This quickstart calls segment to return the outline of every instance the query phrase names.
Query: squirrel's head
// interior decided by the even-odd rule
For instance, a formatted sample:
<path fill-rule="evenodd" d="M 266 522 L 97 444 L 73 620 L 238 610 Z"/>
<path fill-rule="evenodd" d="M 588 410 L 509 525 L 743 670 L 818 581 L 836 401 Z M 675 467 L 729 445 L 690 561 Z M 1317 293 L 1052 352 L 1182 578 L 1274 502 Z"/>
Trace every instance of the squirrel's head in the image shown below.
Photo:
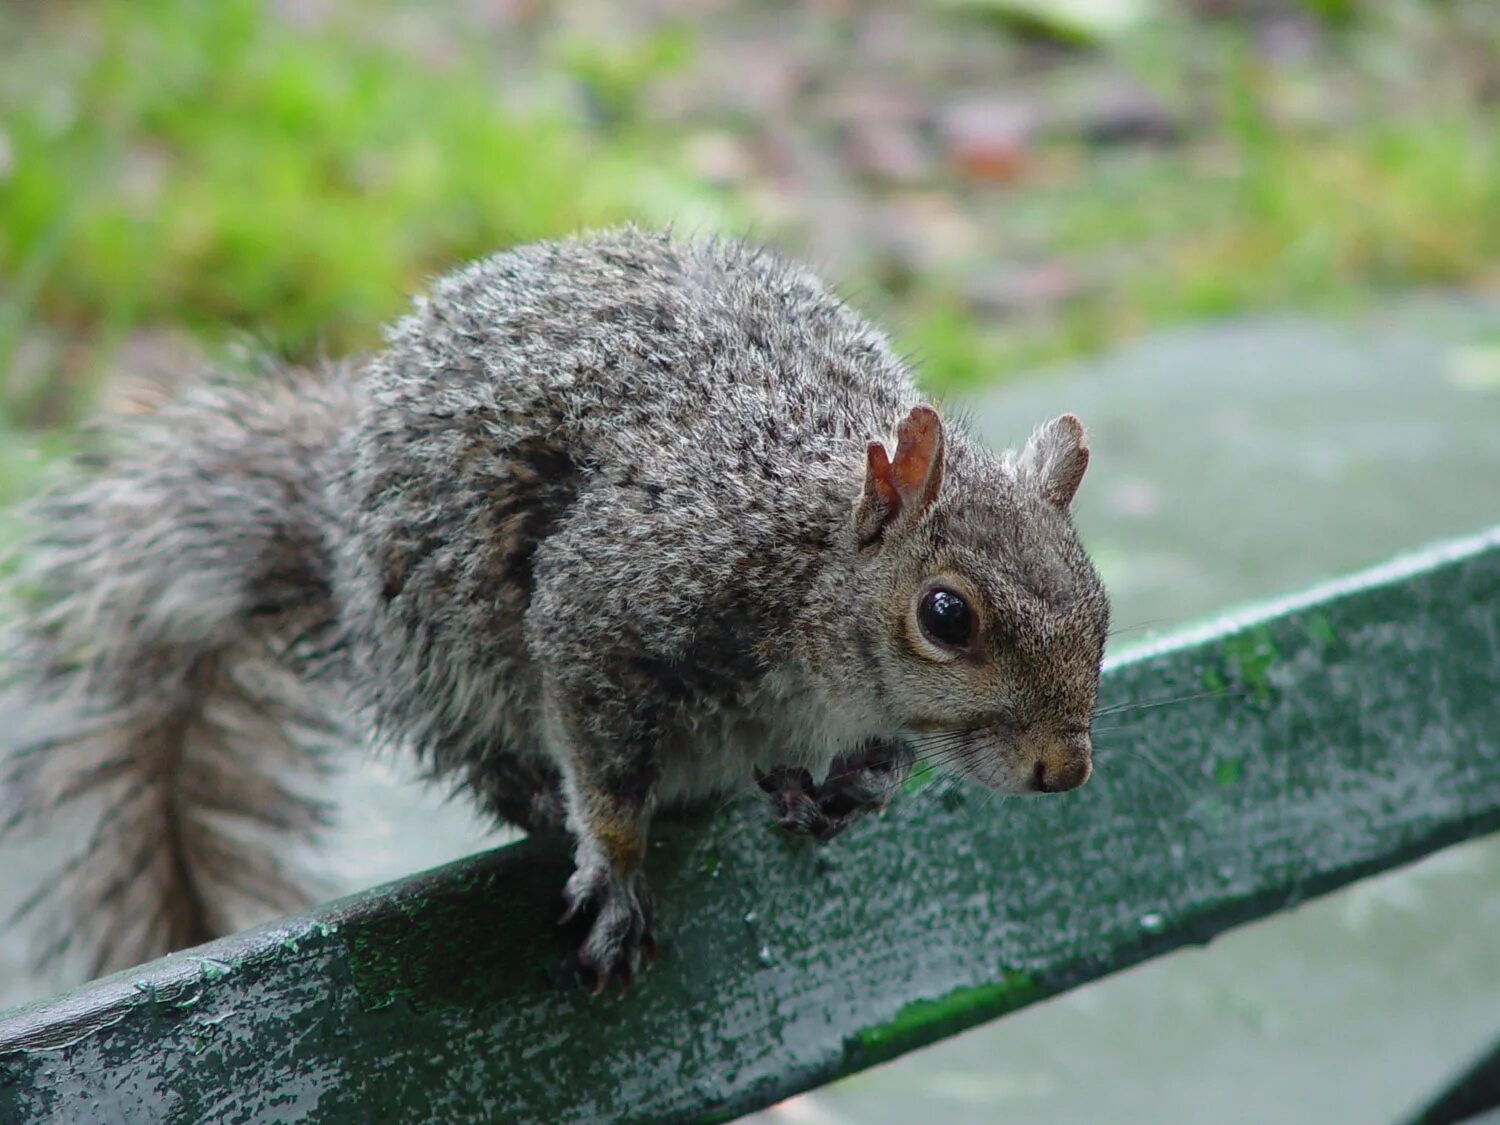
<path fill-rule="evenodd" d="M 1075 788 L 1087 780 L 1091 769 L 1090 731 L 1109 617 L 1108 600 L 1096 572 L 1077 539 L 1068 510 L 1089 461 L 1083 426 L 1067 414 L 1039 428 L 1018 455 L 986 454 L 967 442 L 947 441 L 937 412 L 921 405 L 898 425 L 894 455 L 880 442 L 869 443 L 864 484 L 853 513 L 859 612 L 849 619 L 863 634 L 858 641 L 871 694 L 927 761 L 952 767 L 993 789 L 1011 793 L 1055 792 Z"/>

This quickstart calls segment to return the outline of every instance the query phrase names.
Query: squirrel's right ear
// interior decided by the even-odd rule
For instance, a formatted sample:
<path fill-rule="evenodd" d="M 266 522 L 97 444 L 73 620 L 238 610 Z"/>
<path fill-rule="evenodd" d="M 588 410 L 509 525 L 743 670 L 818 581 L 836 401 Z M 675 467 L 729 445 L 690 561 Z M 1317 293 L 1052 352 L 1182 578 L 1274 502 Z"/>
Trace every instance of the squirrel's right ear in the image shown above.
<path fill-rule="evenodd" d="M 1046 499 L 1059 509 L 1068 510 L 1089 463 L 1089 449 L 1084 428 L 1076 416 L 1065 414 L 1038 428 L 1033 434 L 1016 461 L 1018 474 L 1022 480 L 1037 488 Z"/>
<path fill-rule="evenodd" d="M 942 479 L 944 456 L 944 438 L 941 419 L 930 406 L 918 406 L 898 425 L 896 455 L 890 459 L 882 442 L 872 441 L 867 446 L 867 467 L 863 490 L 855 514 L 855 528 L 861 546 L 868 546 L 878 541 L 892 524 L 916 518 L 937 498 Z"/>

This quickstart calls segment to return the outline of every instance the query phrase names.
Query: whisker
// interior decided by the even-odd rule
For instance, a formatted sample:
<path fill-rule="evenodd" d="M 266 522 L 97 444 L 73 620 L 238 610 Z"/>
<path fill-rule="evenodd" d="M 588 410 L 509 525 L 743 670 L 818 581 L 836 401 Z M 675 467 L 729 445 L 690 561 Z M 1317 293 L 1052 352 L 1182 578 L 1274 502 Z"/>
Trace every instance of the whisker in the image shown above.
<path fill-rule="evenodd" d="M 976 749 L 960 751 L 941 757 L 926 759 L 921 764 L 929 770 L 935 770 L 945 772 L 956 769 L 961 771 L 980 757 L 983 751 Z"/>
<path fill-rule="evenodd" d="M 989 809 L 991 805 L 999 804 L 1003 804 L 1008 794 L 1004 794 L 996 790 L 986 788 L 984 797 L 980 804 L 980 811 L 984 811 Z"/>
<path fill-rule="evenodd" d="M 962 778 L 949 774 L 940 774 L 931 783 L 924 786 L 917 795 L 920 799 L 930 800 L 935 799 L 939 800 L 965 786 Z"/>
<path fill-rule="evenodd" d="M 986 729 L 982 725 L 958 728 L 949 728 L 933 731 L 920 732 L 908 739 L 909 744 L 918 745 L 928 741 L 972 737 Z"/>
<path fill-rule="evenodd" d="M 1240 689 L 1225 687 L 1165 698 L 1119 704 L 1097 710 L 1093 713 L 1095 718 L 1103 717 L 1141 710 L 1154 709 L 1212 697 L 1233 695 L 1248 699 L 1250 694 Z"/>
<path fill-rule="evenodd" d="M 1156 618 L 1112 629 L 1105 635 L 1112 638 L 1112 637 L 1172 623 L 1174 618 Z"/>
<path fill-rule="evenodd" d="M 936 750 L 955 745 L 965 745 L 977 740 L 974 736 L 965 735 L 941 739 L 928 739 L 918 743 L 910 744 L 913 753 L 921 753 L 931 750 Z"/>
<path fill-rule="evenodd" d="M 972 753 L 983 752 L 984 742 L 971 737 L 967 737 L 936 744 L 930 744 L 914 751 L 912 757 L 912 765 L 924 763 L 930 764 L 945 761 Z"/>
<path fill-rule="evenodd" d="M 938 748 L 932 748 L 914 756 L 913 764 L 938 762 L 975 751 L 981 744 L 969 742 L 965 742 Z"/>
<path fill-rule="evenodd" d="M 1194 795 L 1192 790 L 1182 779 L 1178 773 L 1163 763 L 1153 754 L 1139 746 L 1122 746 L 1111 750 L 1106 753 L 1122 752 L 1137 755 L 1156 771 L 1166 777 L 1179 791 L 1184 798 L 1190 801 Z"/>

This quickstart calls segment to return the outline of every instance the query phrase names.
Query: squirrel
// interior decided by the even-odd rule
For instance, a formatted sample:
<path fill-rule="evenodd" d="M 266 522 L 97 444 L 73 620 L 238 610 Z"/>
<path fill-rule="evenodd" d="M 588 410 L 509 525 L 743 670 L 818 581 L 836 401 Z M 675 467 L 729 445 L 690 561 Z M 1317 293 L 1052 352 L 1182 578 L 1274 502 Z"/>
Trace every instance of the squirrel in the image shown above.
<path fill-rule="evenodd" d="M 1019 453 L 992 454 L 926 403 L 887 339 L 803 268 L 734 239 L 688 239 L 632 227 L 507 250 L 441 278 L 369 357 L 247 381 L 209 376 L 160 409 L 117 426 L 85 475 L 41 500 L 20 574 L 0 739 L 0 811 L 6 828 L 40 825 L 74 803 L 89 807 L 88 842 L 35 897 L 57 910 L 55 952 L 83 952 L 95 973 L 206 940 L 306 900 L 286 858 L 288 840 L 315 837 L 329 816 L 318 790 L 330 747 L 344 739 L 402 747 L 501 823 L 572 834 L 576 865 L 561 894 L 586 934 L 576 956 L 596 986 L 627 985 L 656 952 L 644 858 L 653 813 L 759 787 L 782 828 L 826 840 L 887 801 L 921 759 L 1007 794 L 1073 790 L 1090 776 L 1090 729 L 1109 617 L 1107 597 L 1068 514 L 1089 459 L 1082 425 L 1068 414 L 1038 428 Z"/>

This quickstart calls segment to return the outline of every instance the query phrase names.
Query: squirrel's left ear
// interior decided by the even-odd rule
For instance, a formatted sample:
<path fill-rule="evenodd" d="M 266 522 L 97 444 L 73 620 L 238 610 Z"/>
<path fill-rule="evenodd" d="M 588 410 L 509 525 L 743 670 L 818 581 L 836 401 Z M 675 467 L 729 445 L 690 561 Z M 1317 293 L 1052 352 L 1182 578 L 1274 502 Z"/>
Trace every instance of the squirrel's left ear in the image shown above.
<path fill-rule="evenodd" d="M 1059 509 L 1066 510 L 1072 502 L 1089 462 L 1089 452 L 1084 428 L 1075 415 L 1066 414 L 1038 428 L 1016 460 L 1017 473 L 1022 482 L 1037 488 L 1047 500 Z"/>
<path fill-rule="evenodd" d="M 945 444 L 941 420 L 934 409 L 926 405 L 913 408 L 897 429 L 897 450 L 892 460 L 881 442 L 872 440 L 867 447 L 867 468 L 862 495 L 855 512 L 855 527 L 861 546 L 868 546 L 879 540 L 891 525 L 916 518 L 936 499 L 942 480 Z"/>

